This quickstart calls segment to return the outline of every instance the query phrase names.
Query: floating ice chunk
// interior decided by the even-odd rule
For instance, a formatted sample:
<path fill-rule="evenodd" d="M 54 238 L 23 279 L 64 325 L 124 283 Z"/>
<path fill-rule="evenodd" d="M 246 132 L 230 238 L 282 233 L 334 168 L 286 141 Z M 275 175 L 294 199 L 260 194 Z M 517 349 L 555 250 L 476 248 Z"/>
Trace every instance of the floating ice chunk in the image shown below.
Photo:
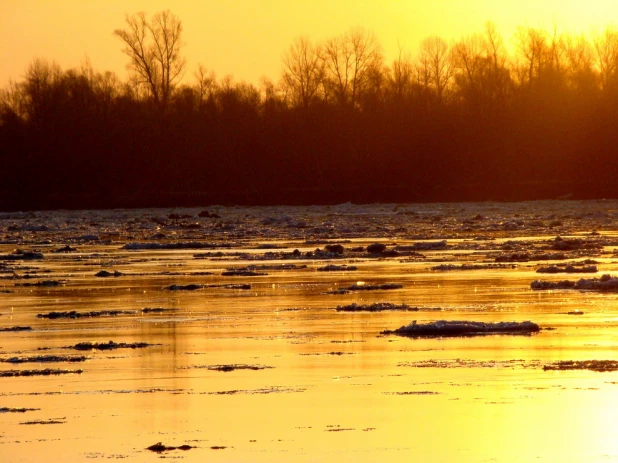
<path fill-rule="evenodd" d="M 244 268 L 228 269 L 221 273 L 222 276 L 247 276 L 245 277 L 252 276 L 266 276 L 269 274 L 262 272 L 258 272 L 253 270 L 246 267 L 242 267 Z"/>
<path fill-rule="evenodd" d="M 341 271 L 355 271 L 358 269 L 356 266 L 348 265 L 340 265 L 330 264 L 325 266 L 317 268 L 317 271 L 323 272 L 327 272 L 334 271 L 332 272 Z"/>
<path fill-rule="evenodd" d="M 13 253 L 4 255 L 0 255 L 0 260 L 6 260 L 10 261 L 21 260 L 34 260 L 43 259 L 44 257 L 42 253 L 33 251 L 24 251 L 20 249 L 16 249 Z"/>
<path fill-rule="evenodd" d="M 96 277 L 100 277 L 104 278 L 109 277 L 118 277 L 123 275 L 124 274 L 116 270 L 112 272 L 104 270 L 101 270 L 95 274 Z"/>
<path fill-rule="evenodd" d="M 545 281 L 539 280 L 535 280 L 530 285 L 531 289 L 536 290 L 564 289 L 572 289 L 575 285 L 575 281 L 564 280 L 556 282 Z"/>
<path fill-rule="evenodd" d="M 571 289 L 582 290 L 605 291 L 618 291 L 618 277 L 607 274 L 605 274 L 600 278 L 585 279 L 583 278 L 577 281 L 573 281 L 565 280 L 557 282 L 552 282 L 536 280 L 531 283 L 531 289 L 535 290 L 558 289 Z"/>
<path fill-rule="evenodd" d="M 454 336 L 466 336 L 496 334 L 528 334 L 540 331 L 539 325 L 530 321 L 518 322 L 499 322 L 495 323 L 467 321 L 451 321 L 441 320 L 424 324 L 418 324 L 415 319 L 409 325 L 401 327 L 393 331 L 386 330 L 381 334 L 394 334 L 406 336 L 417 337 Z"/>
<path fill-rule="evenodd" d="M 397 304 L 385 302 L 380 302 L 368 305 L 361 305 L 354 303 L 344 306 L 337 306 L 335 311 L 350 312 L 359 312 L 364 311 L 368 312 L 391 311 L 389 310 L 398 311 L 438 311 L 442 309 L 438 308 L 426 308 L 412 307 L 405 304 Z"/>
<path fill-rule="evenodd" d="M 550 370 L 589 370 L 599 372 L 615 371 L 618 370 L 618 361 L 612 360 L 582 360 L 578 361 L 568 360 L 563 361 L 559 361 L 547 364 L 543 366 L 543 370 L 547 371 Z"/>
<path fill-rule="evenodd" d="M 551 265 L 547 267 L 542 267 L 535 272 L 540 273 L 596 273 L 598 270 L 596 265 L 584 266 L 578 266 L 568 264 L 570 265 L 563 266 Z"/>
<path fill-rule="evenodd" d="M 368 253 L 373 254 L 383 253 L 386 249 L 386 245 L 382 243 L 374 243 L 370 245 L 368 245 L 366 249 Z"/>
<path fill-rule="evenodd" d="M 198 290 L 204 288 L 204 285 L 200 284 L 196 284 L 178 285 L 174 284 L 166 287 L 164 288 L 171 291 L 191 291 Z"/>
<path fill-rule="evenodd" d="M 608 274 L 604 274 L 601 278 L 597 278 L 587 279 L 582 278 L 575 283 L 575 289 L 595 290 L 602 291 L 618 291 L 618 277 L 612 276 Z"/>

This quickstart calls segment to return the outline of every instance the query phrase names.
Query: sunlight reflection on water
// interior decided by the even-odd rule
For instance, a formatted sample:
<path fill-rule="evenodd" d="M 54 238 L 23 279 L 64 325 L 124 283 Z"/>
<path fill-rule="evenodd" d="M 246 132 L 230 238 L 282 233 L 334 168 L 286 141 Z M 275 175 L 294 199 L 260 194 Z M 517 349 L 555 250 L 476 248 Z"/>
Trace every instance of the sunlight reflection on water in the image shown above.
<path fill-rule="evenodd" d="M 517 262 L 514 267 L 447 271 L 430 270 L 436 264 L 490 263 L 507 241 L 543 244 L 556 237 L 545 229 L 511 235 L 493 231 L 489 222 L 471 235 L 435 228 L 435 224 L 407 224 L 436 241 L 446 235 L 456 249 L 424 250 L 417 261 L 406 261 L 406 256 L 380 258 L 364 256 L 336 259 L 239 260 L 230 253 L 262 254 L 261 218 L 278 213 L 272 209 L 229 210 L 241 230 L 243 213 L 257 218 L 246 227 L 249 235 L 218 259 L 194 258 L 199 249 L 126 251 L 120 242 L 79 245 L 79 253 L 51 254 L 76 230 L 52 227 L 48 243 L 35 233 L 22 238 L 24 247 L 42 249 L 46 259 L 16 265 L 15 273 L 25 275 L 24 266 L 36 267 L 30 279 L 0 279 L 0 318 L 0 327 L 31 326 L 33 331 L 0 333 L 0 358 L 42 354 L 76 354 L 70 347 L 81 342 L 146 342 L 154 345 L 143 348 L 84 352 L 88 359 L 80 364 L 0 364 L 0 371 L 53 368 L 85 370 L 82 374 L 0 378 L 0 407 L 41 409 L 33 411 L 0 413 L 0 455 L 7 461 L 39 461 L 43 455 L 61 455 L 65 461 L 119 457 L 132 462 L 156 457 L 143 449 L 159 441 L 172 447 L 188 444 L 197 448 L 165 454 L 186 461 L 383 461 L 607 461 L 618 457 L 613 411 L 618 405 L 618 372 L 544 371 L 542 365 L 559 360 L 618 360 L 618 301 L 617 294 L 559 290 L 533 292 L 529 287 L 541 262 Z M 463 338 L 415 339 L 380 335 L 381 331 L 440 319 L 484 321 L 531 320 L 548 329 L 530 336 L 490 336 Z M 476 205 L 430 207 L 457 222 L 481 209 L 498 224 L 516 211 L 523 217 L 556 213 L 571 217 L 592 207 L 588 204 Z M 386 216 L 387 206 L 375 205 L 356 215 L 351 205 L 344 216 L 331 216 L 333 208 L 286 209 L 285 213 L 307 216 L 308 220 L 363 224 L 373 209 Z M 419 238 L 396 237 L 371 229 L 350 237 L 331 238 L 349 248 L 378 242 L 412 244 Z M 311 252 L 322 246 L 298 240 L 295 230 L 280 229 L 268 233 L 272 243 L 280 231 L 281 252 Z M 257 270 L 268 275 L 224 277 L 220 273 L 228 268 L 281 263 L 307 264 L 307 268 Z M 419 311 L 337 312 L 335 307 L 352 303 L 366 305 L 381 302 L 405 304 Z M 122 224 L 109 212 L 73 212 L 94 215 L 121 230 L 128 220 L 143 220 L 144 214 L 165 215 L 165 211 L 124 211 Z M 36 315 L 73 310 L 78 312 L 115 310 L 136 311 L 116 316 L 45 319 Z M 403 284 L 402 289 L 327 294 L 335 289 L 390 283 Z M 612 247 L 595 257 L 603 274 L 616 271 Z M 317 272 L 317 268 L 330 261 L 357 266 L 357 271 Z M 65 279 L 67 284 L 51 287 L 14 286 L 44 279 Z M 561 234 L 587 233 L 591 226 L 565 220 L 569 227 Z M 204 285 L 193 291 L 170 291 L 165 287 L 191 284 Z M 95 278 L 101 268 L 123 272 L 119 277 Z M 61 225 L 70 211 L 42 216 Z M 204 225 L 205 242 L 219 236 L 213 226 Z M 64 423 L 28 425 L 20 423 L 59 418 Z M 208 368 L 218 365 L 247 366 L 226 372 Z M 604 221 L 604 237 L 615 240 L 615 230 Z M 475 234 L 493 234 L 499 239 L 471 241 Z M 546 275 L 549 280 L 581 278 L 576 275 Z M 11 253 L 15 244 L 0 244 L 0 254 Z M 419 218 L 392 217 L 398 226 Z M 251 289 L 233 289 L 219 285 L 250 284 Z M 146 313 L 144 307 L 175 310 Z M 614 203 L 603 203 L 605 210 L 615 211 Z M 583 315 L 567 315 L 581 309 Z"/>

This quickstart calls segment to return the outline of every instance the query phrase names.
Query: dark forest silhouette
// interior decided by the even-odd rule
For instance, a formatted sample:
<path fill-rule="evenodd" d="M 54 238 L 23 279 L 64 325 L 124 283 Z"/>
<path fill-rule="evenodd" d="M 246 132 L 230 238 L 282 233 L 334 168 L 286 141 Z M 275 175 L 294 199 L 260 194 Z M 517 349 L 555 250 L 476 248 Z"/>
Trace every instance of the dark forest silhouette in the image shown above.
<path fill-rule="evenodd" d="M 0 100 L 0 159 L 3 171 L 0 186 L 0 210 L 15 209 L 170 206 L 220 204 L 293 204 L 394 201 L 529 200 L 561 197 L 586 198 L 617 197 L 615 183 L 618 172 L 618 30 L 610 27 L 590 39 L 528 27 L 518 27 L 511 56 L 491 22 L 483 32 L 450 44 L 435 36 L 423 41 L 415 58 L 403 52 L 389 65 L 385 65 L 379 41 L 361 27 L 320 44 L 303 37 L 293 43 L 282 58 L 282 73 L 277 83 L 264 79 L 258 87 L 226 77 L 220 79 L 200 64 L 191 84 L 180 84 L 186 68 L 181 46 L 182 23 L 171 12 L 161 12 L 149 19 L 143 13 L 127 17 L 126 28 L 114 31 L 129 58 L 130 79 L 122 83 L 112 72 L 97 72 L 86 64 L 82 69 L 62 70 L 57 64 L 34 59 L 23 79 L 4 88 Z"/>

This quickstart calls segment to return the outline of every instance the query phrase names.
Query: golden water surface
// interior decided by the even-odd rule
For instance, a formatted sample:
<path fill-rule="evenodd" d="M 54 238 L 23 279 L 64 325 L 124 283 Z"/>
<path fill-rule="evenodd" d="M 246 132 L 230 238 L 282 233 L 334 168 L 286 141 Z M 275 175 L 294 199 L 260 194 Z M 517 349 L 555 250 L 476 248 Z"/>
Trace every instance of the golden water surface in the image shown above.
<path fill-rule="evenodd" d="M 28 412 L 0 412 L 0 460 L 5 462 L 121 460 L 143 462 L 165 457 L 185 461 L 418 462 L 582 462 L 618 460 L 618 372 L 581 370 L 545 371 L 542 366 L 561 360 L 618 360 L 618 301 L 616 293 L 530 289 L 531 280 L 580 279 L 582 275 L 538 275 L 539 266 L 557 262 L 519 262 L 510 267 L 448 271 L 431 270 L 440 263 L 490 263 L 508 240 L 549 243 L 556 237 L 603 237 L 606 245 L 594 255 L 600 274 L 615 272 L 618 265 L 613 248 L 615 203 L 553 203 L 502 205 L 489 204 L 404 206 L 416 214 L 396 214 L 394 205 L 356 207 L 255 209 L 218 208 L 223 226 L 196 217 L 199 210 L 186 210 L 202 228 L 188 229 L 173 220 L 159 225 L 149 218 L 167 216 L 171 210 L 47 212 L 28 217 L 8 215 L 0 221 L 0 254 L 7 255 L 17 248 L 43 252 L 44 260 L 6 262 L 13 267 L 0 275 L 0 327 L 29 326 L 32 331 L 0 332 L 0 359 L 41 355 L 87 355 L 85 363 L 0 363 L 0 370 L 83 369 L 83 373 L 0 378 L 0 407 L 36 409 Z M 543 328 L 535 335 L 419 339 L 380 334 L 416 320 L 420 323 L 443 319 L 493 322 L 531 320 Z M 365 256 L 339 259 L 246 260 L 246 255 L 270 252 L 310 251 L 324 246 L 309 240 L 311 233 L 329 243 L 341 242 L 346 249 L 381 242 L 392 246 L 447 239 L 447 249 L 422 251 L 419 258 Z M 167 235 L 156 242 L 216 241 L 237 246 L 223 249 L 124 250 L 126 242 L 153 242 L 156 231 Z M 389 302 L 417 307 L 419 311 L 337 312 L 335 307 L 352 303 Z M 69 348 L 79 342 L 110 342 L 154 344 L 144 348 L 81 352 Z M 285 264 L 303 265 L 307 268 L 264 270 L 264 276 L 221 276 L 225 268 Z M 136 313 L 113 316 L 47 319 L 36 314 L 69 311 L 128 310 Z M 360 281 L 366 284 L 399 283 L 403 289 L 324 294 Z M 166 286 L 192 283 L 206 285 L 249 283 L 251 290 L 206 287 L 193 291 L 169 291 Z M 357 271 L 317 272 L 326 263 L 356 265 Z M 188 445 L 193 448 L 155 453 L 145 448 L 158 442 L 171 447 Z M 215 365 L 249 365 L 260 369 L 214 370 Z M 21 285 L 50 279 L 64 283 L 53 287 Z M 94 277 L 100 269 L 122 272 L 119 277 Z M 220 258 L 194 258 L 202 252 L 224 252 Z M 177 309 L 160 313 L 142 313 L 145 307 Z M 272 224 L 263 219 L 284 215 L 293 218 Z M 69 253 L 52 252 L 68 243 L 77 250 Z M 33 231 L 24 225 L 46 224 L 47 230 Z M 86 233 L 98 235 L 99 241 L 77 239 Z M 263 243 L 278 244 L 279 249 L 257 249 Z M 306 226 L 290 227 L 290 221 L 307 220 Z M 478 214 L 484 217 L 479 226 L 468 220 Z M 513 229 L 505 223 L 511 220 L 524 222 Z M 563 223 L 550 228 L 552 219 Z"/>

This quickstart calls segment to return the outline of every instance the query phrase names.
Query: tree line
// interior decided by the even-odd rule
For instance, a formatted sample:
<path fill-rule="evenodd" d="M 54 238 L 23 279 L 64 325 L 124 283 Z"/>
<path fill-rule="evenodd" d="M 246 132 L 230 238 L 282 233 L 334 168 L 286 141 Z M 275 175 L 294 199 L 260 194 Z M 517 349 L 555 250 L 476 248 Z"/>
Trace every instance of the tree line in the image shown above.
<path fill-rule="evenodd" d="M 127 16 L 125 28 L 114 30 L 128 59 L 129 78 L 123 82 L 113 73 L 96 71 L 87 62 L 79 69 L 63 70 L 52 62 L 36 58 L 26 70 L 23 80 L 11 83 L 0 92 L 0 160 L 4 169 L 0 186 L 0 209 L 170 206 L 220 204 L 295 204 L 390 201 L 528 200 L 564 197 L 585 198 L 616 197 L 615 180 L 618 169 L 618 30 L 611 26 L 591 38 L 530 27 L 518 27 L 510 54 L 495 26 L 488 21 L 483 31 L 450 43 L 436 36 L 423 40 L 414 56 L 402 49 L 395 60 L 386 64 L 379 40 L 370 32 L 359 27 L 318 44 L 307 37 L 297 39 L 283 55 L 281 75 L 277 81 L 264 79 L 257 85 L 219 77 L 202 65 L 189 77 L 182 51 L 182 22 L 168 10 L 150 17 L 143 13 Z"/>

